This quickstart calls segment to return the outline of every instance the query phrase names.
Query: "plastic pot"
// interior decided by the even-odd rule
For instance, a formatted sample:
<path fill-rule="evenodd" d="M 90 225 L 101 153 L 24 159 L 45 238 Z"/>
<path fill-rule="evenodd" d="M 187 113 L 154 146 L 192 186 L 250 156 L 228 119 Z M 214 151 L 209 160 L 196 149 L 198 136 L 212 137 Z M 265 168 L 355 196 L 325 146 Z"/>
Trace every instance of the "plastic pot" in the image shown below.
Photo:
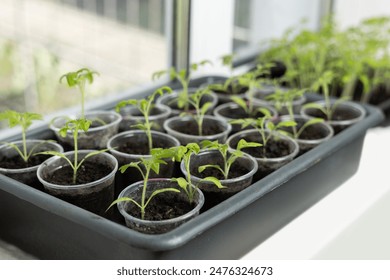
<path fill-rule="evenodd" d="M 233 102 L 231 102 L 220 105 L 214 109 L 214 114 L 215 116 L 223 119 L 227 122 L 229 122 L 236 119 L 249 118 L 250 116 L 237 104 Z M 269 110 L 274 119 L 275 118 L 279 115 L 278 114 L 275 108 L 266 104 L 261 104 L 257 103 L 253 105 L 255 109 L 265 108 Z M 242 129 L 241 125 L 237 124 L 232 124 L 232 127 L 231 134 L 241 131 Z"/>
<path fill-rule="evenodd" d="M 121 108 L 120 113 L 122 117 L 122 121 L 120 123 L 119 130 L 121 131 L 134 130 L 138 130 L 133 126 L 139 123 L 144 123 L 146 118 L 140 113 L 139 109 L 133 106 L 128 106 Z M 149 117 L 149 121 L 153 123 L 152 129 L 154 130 L 164 132 L 163 125 L 164 121 L 171 115 L 171 108 L 165 105 L 161 104 L 155 104 L 151 110 L 151 113 Z"/>
<path fill-rule="evenodd" d="M 203 132 L 206 129 L 213 130 L 213 134 L 203 135 L 201 136 L 197 134 L 198 130 L 197 125 L 193 117 L 189 116 L 181 117 L 172 117 L 166 120 L 164 124 L 164 128 L 168 134 L 178 139 L 181 144 L 184 145 L 194 142 L 199 143 L 204 140 L 209 140 L 211 141 L 218 140 L 219 143 L 225 143 L 226 140 L 232 128 L 231 125 L 222 119 L 214 116 L 210 116 L 206 115 L 203 121 Z M 191 130 L 195 134 L 189 134 L 187 131 L 189 127 L 193 128 L 195 129 Z"/>
<path fill-rule="evenodd" d="M 182 108 L 178 108 L 177 103 L 178 96 L 180 92 L 180 90 L 176 90 L 172 92 L 173 93 L 163 95 L 156 100 L 156 104 L 162 104 L 167 106 L 171 108 L 171 116 L 177 116 L 186 111 Z M 211 114 L 213 110 L 216 106 L 218 102 L 218 97 L 213 93 L 209 94 L 207 94 L 202 97 L 201 102 L 203 104 L 207 102 L 211 102 L 212 104 L 206 113 Z M 189 88 L 188 91 L 189 95 L 196 92 L 198 88 Z M 191 109 L 185 113 L 190 113 L 194 115 L 195 111 L 194 109 Z"/>
<path fill-rule="evenodd" d="M 227 79 L 228 78 L 219 78 L 221 79 L 216 79 L 209 81 L 206 83 L 201 85 L 202 89 L 207 87 L 218 97 L 218 101 L 217 106 L 230 102 L 232 102 L 231 97 L 233 96 L 237 96 L 243 98 L 245 98 L 245 93 L 248 89 L 248 87 L 246 87 L 242 86 L 238 88 L 237 92 L 233 92 L 231 87 L 229 87 L 225 90 L 220 88 L 220 85 L 223 85 Z"/>
<path fill-rule="evenodd" d="M 65 159 L 58 157 L 53 157 L 47 160 L 38 168 L 37 173 L 38 179 L 43 185 L 46 192 L 56 197 L 97 214 L 103 216 L 107 216 L 106 210 L 114 199 L 115 174 L 118 168 L 118 163 L 114 156 L 107 153 L 100 153 L 89 158 L 84 162 L 92 162 L 95 164 L 101 164 L 107 166 L 111 170 L 109 174 L 97 180 L 85 184 L 69 185 L 62 185 L 52 182 L 50 178 L 54 172 L 69 165 Z M 80 150 L 78 153 L 79 160 L 83 159 L 88 153 L 93 152 L 93 150 Z M 74 158 L 74 151 L 64 153 L 72 162 Z M 91 169 L 91 173 L 96 170 Z"/>
<path fill-rule="evenodd" d="M 277 109 L 278 110 L 278 114 L 283 115 L 288 114 L 288 110 L 284 104 L 280 104 L 280 109 L 276 108 L 275 103 L 275 102 L 271 100 L 267 100 L 267 97 L 275 92 L 275 86 L 265 85 L 264 87 L 259 89 L 254 92 L 253 97 L 254 102 L 271 106 Z M 294 113 L 299 114 L 302 107 L 306 102 L 307 99 L 305 95 L 304 95 L 294 100 L 293 101 L 293 109 Z M 280 89 L 283 91 L 287 91 L 289 89 L 281 87 Z M 248 93 L 247 91 L 246 96 L 248 99 Z"/>
<path fill-rule="evenodd" d="M 106 147 L 109 138 L 118 133 L 119 125 L 122 119 L 121 115 L 113 111 L 93 111 L 91 112 L 86 112 L 85 117 L 87 119 L 93 121 L 93 122 L 87 133 L 80 131 L 79 134 L 78 143 L 79 149 L 102 149 Z M 66 150 L 72 150 L 74 145 L 73 135 L 70 131 L 64 138 L 59 133 L 60 129 L 64 126 L 68 119 L 65 117 L 56 117 L 50 124 L 50 128 L 55 134 L 59 142 L 63 145 Z M 98 121 L 102 121 L 106 124 L 100 125 L 102 124 Z M 98 126 L 92 126 L 95 122 Z"/>
<path fill-rule="evenodd" d="M 327 123 L 333 127 L 335 134 L 336 134 L 348 127 L 364 119 L 366 115 L 366 111 L 363 106 L 359 104 L 354 102 L 347 101 L 338 105 L 332 116 L 337 116 L 331 120 L 327 120 L 325 115 L 318 109 L 312 108 L 302 107 L 301 111 L 301 115 L 311 118 L 315 117 L 319 117 L 324 118 Z M 323 100 L 321 101 L 314 102 L 324 107 L 325 107 L 325 101 Z M 330 105 L 334 105 L 334 100 L 332 100 Z M 348 116 L 345 118 L 340 116 L 342 115 Z"/>
<path fill-rule="evenodd" d="M 295 140 L 288 136 L 282 135 L 275 133 L 275 137 L 271 137 L 271 141 L 281 141 L 285 143 L 288 147 L 288 154 L 284 156 L 270 158 L 258 157 L 254 156 L 258 163 L 258 171 L 255 176 L 255 180 L 260 179 L 290 162 L 298 155 L 299 151 L 299 145 Z M 262 143 L 261 137 L 259 132 L 255 129 L 248 129 L 250 130 L 245 130 L 232 135 L 227 139 L 227 143 L 231 149 L 235 149 L 240 139 L 244 139 L 249 142 L 253 142 Z M 252 153 L 253 149 L 260 149 L 258 148 L 251 148 L 249 149 L 244 149 L 243 151 L 248 153 L 253 156 Z M 267 135 L 270 133 L 266 130 Z"/>
<path fill-rule="evenodd" d="M 40 164 L 30 167 L 13 169 L 9 168 L 0 168 L 0 174 L 7 176 L 27 185 L 32 186 L 37 189 L 42 190 L 42 187 L 39 182 L 36 174 Z M 30 140 L 26 140 L 27 152 L 34 148 L 35 153 L 49 151 L 63 152 L 63 147 L 57 143 L 40 140 Z M 12 158 L 19 155 L 15 149 L 8 145 L 5 144 L 0 146 L 0 161 L 4 161 L 6 157 L 7 158 Z M 22 150 L 23 141 L 15 141 L 10 143 L 15 145 Z"/>
<path fill-rule="evenodd" d="M 317 138 L 309 139 L 297 138 L 295 139 L 299 146 L 299 155 L 305 153 L 311 149 L 330 139 L 334 136 L 334 132 L 333 128 L 329 124 L 325 122 L 320 122 L 322 123 L 317 123 L 309 126 L 304 130 L 316 131 Z M 294 119 L 298 125 L 298 129 L 305 123 L 311 119 L 300 115 L 294 115 Z M 286 121 L 291 120 L 291 117 L 288 115 L 284 115 L 279 118 L 280 121 Z"/>
<path fill-rule="evenodd" d="M 231 170 L 237 169 L 241 172 L 240 176 L 226 179 L 220 178 L 220 182 L 225 188 L 219 189 L 212 183 L 201 180 L 207 176 L 198 172 L 198 167 L 203 165 L 212 164 L 223 166 L 223 158 L 221 154 L 218 150 L 207 150 L 199 153 L 199 154 L 191 156 L 190 165 L 191 180 L 194 185 L 200 188 L 205 196 L 205 210 L 214 206 L 241 191 L 251 185 L 254 175 L 258 169 L 258 164 L 256 160 L 248 154 L 244 154 L 244 156 L 237 159 L 232 165 Z M 183 174 L 187 177 L 187 173 L 183 160 L 180 167 Z"/>
<path fill-rule="evenodd" d="M 133 146 L 139 143 L 147 143 L 147 137 L 144 131 L 138 130 L 133 130 L 131 131 L 126 131 L 118 134 L 109 139 L 107 146 L 110 150 L 110 152 L 118 161 L 119 166 L 139 161 L 143 158 L 148 158 L 151 154 L 133 154 L 120 151 L 122 146 L 129 145 Z M 118 172 L 116 176 L 116 188 L 115 192 L 116 196 L 127 186 L 138 181 L 142 180 L 142 177 L 138 170 L 132 168 L 128 168 L 125 173 Z M 156 131 L 152 131 L 152 137 L 154 148 L 167 148 L 179 146 L 180 142 L 175 137 Z M 175 166 L 171 159 L 167 159 L 167 164 L 160 165 L 160 174 L 157 174 L 151 170 L 150 178 L 165 177 L 172 177 Z"/>
<path fill-rule="evenodd" d="M 201 191 L 197 189 L 194 199 L 194 208 L 190 211 L 183 215 L 169 219 L 156 221 L 152 220 L 145 220 L 132 216 L 129 212 L 134 208 L 139 209 L 134 203 L 124 202 L 118 203 L 118 209 L 121 215 L 124 217 L 126 225 L 130 228 L 143 233 L 152 234 L 161 234 L 173 230 L 182 224 L 198 215 L 204 203 L 204 197 Z M 148 181 L 146 196 L 148 198 L 153 191 L 164 188 L 175 188 L 180 189 L 176 182 L 173 182 L 169 179 L 152 179 Z M 129 197 L 139 202 L 142 195 L 143 181 L 139 181 L 125 188 L 120 194 L 118 198 Z M 173 195 L 178 201 L 185 203 L 188 202 L 188 198 L 184 192 L 177 193 L 175 192 L 165 192 L 159 194 L 152 199 L 159 197 L 167 197 L 166 200 L 171 200 Z M 147 207 L 145 211 L 149 211 Z"/>

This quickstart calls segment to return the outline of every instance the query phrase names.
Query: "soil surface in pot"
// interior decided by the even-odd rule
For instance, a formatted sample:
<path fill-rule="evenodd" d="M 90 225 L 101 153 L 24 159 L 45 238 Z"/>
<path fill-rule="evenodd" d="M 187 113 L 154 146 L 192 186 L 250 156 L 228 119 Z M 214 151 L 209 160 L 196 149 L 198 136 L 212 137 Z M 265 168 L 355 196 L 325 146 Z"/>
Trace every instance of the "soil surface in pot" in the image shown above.
<path fill-rule="evenodd" d="M 152 107 L 149 113 L 149 116 L 153 116 L 161 114 L 163 111 L 164 113 L 164 111 L 158 108 L 153 107 L 153 109 Z M 130 116 L 143 117 L 145 116 L 137 109 L 138 110 L 134 110 L 130 115 Z"/>
<path fill-rule="evenodd" d="M 189 212 L 196 207 L 192 205 L 186 199 L 180 196 L 173 192 L 166 192 L 156 196 L 151 200 L 146 209 L 145 214 L 145 220 L 158 221 L 170 219 L 178 217 L 183 215 Z M 135 217 L 140 219 L 141 217 L 140 209 L 137 207 L 133 207 L 129 210 L 129 214 Z"/>
<path fill-rule="evenodd" d="M 290 147 L 287 142 L 282 139 L 278 140 L 278 141 L 272 138 L 268 141 L 266 146 L 250 148 L 244 148 L 242 151 L 247 153 L 257 158 L 274 158 L 283 157 L 289 155 L 291 152 Z M 250 135 L 245 137 L 246 142 L 247 141 L 254 142 L 258 142 L 259 139 L 258 136 Z"/>
<path fill-rule="evenodd" d="M 27 168 L 39 165 L 51 156 L 49 155 L 35 155 L 30 157 L 27 163 L 18 155 L 17 156 L 11 157 L 10 158 L 4 157 L 0 162 L 0 166 L 1 168 L 12 169 L 18 169 Z"/>
<path fill-rule="evenodd" d="M 98 118 L 95 118 L 91 120 L 92 122 L 90 126 L 90 128 L 95 128 L 110 124 L 112 122 L 111 120 L 109 121 L 108 122 L 102 119 Z"/>
<path fill-rule="evenodd" d="M 170 108 L 174 110 L 185 111 L 184 108 L 186 107 L 181 107 L 181 109 L 178 105 L 177 99 L 174 99 L 172 100 L 166 104 L 164 104 L 170 107 Z M 210 99 L 204 96 L 203 96 L 200 103 L 200 107 L 202 107 L 205 103 L 210 101 Z M 195 107 L 191 104 L 189 104 L 188 108 L 188 112 L 193 111 L 195 111 Z"/>
<path fill-rule="evenodd" d="M 150 155 L 149 146 L 147 139 L 146 138 L 144 139 L 137 139 L 137 141 L 133 141 L 125 143 L 125 144 L 118 147 L 117 150 L 123 153 L 141 155 Z M 171 146 L 167 145 L 164 141 L 159 141 L 159 139 L 153 139 L 153 148 L 168 148 Z"/>
<path fill-rule="evenodd" d="M 197 177 L 201 178 L 210 177 L 210 176 L 215 177 L 220 180 L 224 180 L 225 179 L 223 175 L 218 169 L 214 168 L 207 168 L 202 172 L 198 172 L 198 166 L 195 167 L 191 169 L 191 174 L 192 174 Z M 236 163 L 233 163 L 229 171 L 228 179 L 230 179 L 240 177 L 248 173 L 249 171 L 248 169 Z M 209 163 L 212 164 L 217 164 L 221 166 L 221 167 L 224 166 L 220 163 Z"/>
<path fill-rule="evenodd" d="M 237 85 L 234 89 L 231 85 L 229 85 L 226 90 L 224 90 L 218 87 L 211 87 L 210 89 L 214 92 L 221 95 L 229 95 L 229 96 L 233 95 L 244 94 L 247 90 L 248 92 L 248 87 L 238 86 Z"/>
<path fill-rule="evenodd" d="M 194 135 L 199 136 L 198 131 L 198 126 L 196 122 L 194 121 L 188 121 L 185 126 L 183 126 L 171 127 L 181 133 L 189 135 Z M 202 135 L 205 136 L 218 134 L 224 132 L 222 131 L 221 126 L 214 122 L 210 122 L 207 126 L 203 124 L 202 131 Z"/>
<path fill-rule="evenodd" d="M 105 165 L 94 162 L 85 161 L 79 169 L 77 173 L 77 177 L 76 184 L 84 184 L 96 181 L 108 175 L 113 169 Z M 51 174 L 45 179 L 51 183 L 61 185 L 75 185 L 72 180 L 73 176 L 73 170 L 70 166 L 66 166 L 57 170 Z"/>
<path fill-rule="evenodd" d="M 321 139 L 325 138 L 328 134 L 322 129 L 317 129 L 319 128 L 315 125 L 311 125 L 311 126 L 306 127 L 301 134 L 300 133 L 299 139 L 304 140 L 314 140 Z M 304 122 L 296 120 L 295 121 L 297 124 L 297 132 L 304 124 Z M 288 127 L 289 128 L 283 128 L 283 130 L 289 132 L 289 133 L 293 133 L 292 128 Z"/>
<path fill-rule="evenodd" d="M 113 209 L 106 211 L 107 208 L 114 199 L 114 187 L 110 188 L 104 188 L 98 191 L 87 194 L 73 193 L 65 194 L 57 194 L 56 197 L 106 218 L 113 219 L 114 212 Z M 89 161 L 83 163 L 78 172 L 76 184 L 86 184 L 101 179 L 109 174 L 113 169 L 105 165 L 94 162 L 87 162 Z M 73 174 L 73 169 L 68 166 L 55 171 L 52 175 L 45 179 L 49 182 L 60 185 L 74 185 L 72 180 Z"/>
<path fill-rule="evenodd" d="M 264 114 L 258 111 L 254 114 L 256 115 L 251 114 L 251 115 L 247 113 L 244 109 L 240 107 L 236 108 L 229 108 L 229 107 L 220 111 L 219 113 L 223 116 L 227 118 L 234 119 L 254 118 L 259 118 L 264 117 Z"/>
<path fill-rule="evenodd" d="M 353 119 L 357 117 L 357 116 L 355 113 L 348 111 L 343 110 L 339 108 L 337 109 L 336 109 L 332 116 L 331 122 L 332 121 L 340 121 Z M 310 115 L 317 118 L 321 118 L 325 120 L 328 120 L 326 116 L 322 111 L 315 109 L 314 110 L 310 110 Z"/>
<path fill-rule="evenodd" d="M 222 202 L 230 197 L 237 192 L 225 192 L 224 189 L 218 189 L 216 186 L 214 191 L 207 191 L 202 189 L 205 199 L 204 204 L 200 212 L 204 212 Z M 207 168 L 202 173 L 198 172 L 198 166 L 194 166 L 191 170 L 191 174 L 199 178 L 203 178 L 211 176 L 219 179 L 220 181 L 225 179 L 223 175 L 220 171 L 215 168 Z M 228 179 L 237 178 L 246 174 L 251 170 L 249 170 L 236 162 L 232 166 L 229 172 Z M 217 163 L 211 161 L 210 164 L 217 164 L 223 166 L 221 161 Z"/>

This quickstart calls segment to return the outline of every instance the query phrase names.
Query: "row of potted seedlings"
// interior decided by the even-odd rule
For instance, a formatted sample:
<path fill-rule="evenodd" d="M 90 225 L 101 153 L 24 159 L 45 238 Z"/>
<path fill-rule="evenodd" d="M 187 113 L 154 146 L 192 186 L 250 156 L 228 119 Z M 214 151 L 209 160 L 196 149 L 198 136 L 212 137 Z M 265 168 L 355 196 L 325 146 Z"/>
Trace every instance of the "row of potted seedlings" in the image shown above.
<path fill-rule="evenodd" d="M 301 25 L 288 29 L 281 37 L 270 40 L 267 44 L 267 49 L 259 54 L 257 58 L 257 63 L 278 62 L 273 70 L 273 74 L 278 77 L 291 87 L 302 88 L 310 87 L 327 71 L 331 71 L 333 76 L 329 88 L 329 94 L 332 96 L 346 98 L 360 102 L 372 104 L 379 107 L 388 118 L 390 113 L 390 84 L 389 80 L 390 74 L 390 57 L 389 53 L 390 41 L 390 17 L 383 16 L 368 18 L 346 29 L 341 29 L 334 16 L 323 17 L 322 25 L 318 31 L 310 30 Z"/>
<path fill-rule="evenodd" d="M 365 111 L 360 105 L 342 100 L 332 101 L 326 93 L 323 101 L 313 103 L 306 100 L 305 90 L 285 88 L 275 83 L 264 75 L 269 69 L 260 66 L 254 71 L 197 88 L 189 88 L 190 74 L 186 70 L 158 72 L 157 76 L 167 73 L 181 83 L 182 87 L 174 92 L 167 86 L 159 88 L 151 95 L 139 100 L 133 99 L 119 102 L 114 111 L 84 113 L 85 85 L 93 82 L 96 73 L 85 68 L 68 73 L 61 78 L 70 86 L 79 87 L 82 99 L 82 108 L 80 116 L 55 118 L 50 125 L 60 144 L 50 140 L 26 140 L 26 131 L 32 122 L 41 118 L 38 114 L 7 111 L 0 114 L 0 120 L 7 119 L 11 127 L 19 124 L 22 128 L 22 141 L 3 144 L 0 148 L 0 172 L 17 180 L 45 191 L 50 194 L 107 218 L 123 223 L 123 218 L 127 226 L 140 232 L 156 234 L 166 232 L 233 195 L 316 146 L 329 139 L 336 133 L 364 117 Z M 326 73 L 314 85 L 314 90 L 320 87 L 325 94 L 331 79 L 331 73 Z M 240 88 L 240 92 L 225 96 L 222 91 L 231 88 Z M 206 62 L 191 65 L 193 71 Z M 121 217 L 115 209 L 116 204 Z"/>

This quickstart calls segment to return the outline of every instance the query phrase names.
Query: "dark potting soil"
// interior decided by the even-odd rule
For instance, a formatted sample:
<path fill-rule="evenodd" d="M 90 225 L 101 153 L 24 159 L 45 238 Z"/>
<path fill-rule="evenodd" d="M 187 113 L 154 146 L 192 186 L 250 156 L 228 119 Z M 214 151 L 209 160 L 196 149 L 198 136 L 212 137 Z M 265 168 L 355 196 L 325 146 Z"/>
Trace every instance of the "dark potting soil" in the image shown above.
<path fill-rule="evenodd" d="M 113 121 L 109 120 L 105 120 L 98 118 L 96 118 L 91 120 L 92 122 L 90 126 L 90 128 L 95 128 L 103 126 L 111 123 Z"/>
<path fill-rule="evenodd" d="M 77 173 L 77 177 L 76 184 L 84 184 L 92 182 L 100 179 L 108 175 L 112 170 L 111 168 L 105 165 L 91 161 L 85 161 L 79 169 Z M 61 185 L 75 185 L 73 182 L 73 170 L 70 166 L 66 166 L 57 170 L 51 174 L 45 179 L 51 183 Z"/>
<path fill-rule="evenodd" d="M 218 169 L 214 168 L 207 168 L 202 172 L 198 172 L 198 168 L 197 166 L 191 170 L 191 174 L 192 174 L 197 177 L 201 178 L 210 177 L 215 177 L 220 180 L 221 180 L 225 179 L 223 175 Z M 237 178 L 242 176 L 248 173 L 249 171 L 248 169 L 240 165 L 235 162 L 231 167 L 229 171 L 228 179 Z M 216 164 L 214 163 L 209 163 L 212 164 Z"/>
<path fill-rule="evenodd" d="M 195 205 L 191 205 L 186 198 L 180 196 L 173 192 L 166 192 L 156 196 L 151 200 L 146 209 L 145 216 L 145 220 L 158 221 L 170 219 L 178 217 L 183 215 L 189 212 L 196 207 Z M 138 207 L 133 207 L 129 210 L 129 214 L 137 218 L 141 218 L 140 212 Z"/>
<path fill-rule="evenodd" d="M 183 106 L 181 109 L 178 105 L 177 100 L 178 99 L 174 99 L 172 100 L 166 104 L 164 104 L 170 107 L 170 108 L 174 110 L 185 111 Z M 203 96 L 200 103 L 200 107 L 202 107 L 205 103 L 210 101 L 208 97 Z M 195 111 L 195 107 L 190 104 L 189 103 L 188 112 Z"/>
<path fill-rule="evenodd" d="M 259 118 L 264 117 L 264 113 L 263 115 L 262 113 L 257 111 L 254 115 L 249 115 L 245 110 L 240 107 L 236 108 L 230 108 L 228 107 L 221 111 L 220 112 L 221 115 L 227 118 L 234 119 L 254 118 Z"/>
<path fill-rule="evenodd" d="M 18 155 L 10 158 L 4 157 L 0 162 L 0 166 L 1 168 L 12 169 L 19 169 L 31 167 L 39 165 L 51 156 L 49 155 L 34 155 L 30 157 L 27 163 Z"/>
<path fill-rule="evenodd" d="M 313 140 L 325 138 L 328 135 L 322 130 L 320 130 L 315 127 L 315 125 L 311 126 L 306 127 L 300 135 L 299 139 L 306 140 Z M 298 129 L 300 128 L 299 126 Z"/>
<path fill-rule="evenodd" d="M 131 154 L 143 155 L 147 155 L 151 152 L 149 150 L 149 145 L 147 141 L 146 136 L 145 138 L 137 139 L 137 141 L 128 142 L 118 147 L 117 150 L 124 153 Z M 162 142 L 157 140 L 153 139 L 153 147 L 156 148 L 169 148 L 169 146 Z"/>
<path fill-rule="evenodd" d="M 349 120 L 353 119 L 357 117 L 357 115 L 352 112 L 343 110 L 339 108 L 337 109 L 336 109 L 332 116 L 332 121 L 338 121 Z M 314 109 L 310 111 L 310 114 L 312 117 L 321 118 L 325 120 L 327 120 L 327 118 L 325 114 L 321 111 L 316 109 Z"/>
<path fill-rule="evenodd" d="M 87 194 L 57 194 L 56 197 L 106 218 L 112 218 L 113 210 L 105 211 L 107 209 L 114 199 L 114 185 L 106 187 L 94 192 Z M 76 184 L 86 184 L 101 179 L 109 174 L 113 170 L 107 166 L 91 161 L 87 161 L 78 169 Z M 68 166 L 57 170 L 47 178 L 44 179 L 51 183 L 61 185 L 74 185 L 72 178 L 73 178 L 73 170 Z"/>
<path fill-rule="evenodd" d="M 231 95 L 244 94 L 247 90 L 248 92 L 248 87 L 236 86 L 233 88 L 230 84 L 227 89 L 228 90 L 217 89 L 211 88 L 212 91 L 218 94 L 225 95 Z"/>
<path fill-rule="evenodd" d="M 149 113 L 149 116 L 154 116 L 162 113 L 163 111 L 161 109 L 153 107 L 153 109 L 152 107 Z M 131 116 L 142 117 L 144 116 L 139 110 L 135 110 L 135 111 L 131 113 Z"/>
<path fill-rule="evenodd" d="M 198 126 L 196 122 L 194 121 L 189 121 L 191 122 L 187 122 L 185 126 L 175 127 L 174 129 L 184 134 L 193 135 L 199 136 L 198 135 Z M 224 132 L 218 124 L 213 122 L 209 122 L 208 125 L 203 124 L 202 131 L 202 135 L 206 136 L 218 134 Z"/>
<path fill-rule="evenodd" d="M 253 157 L 262 158 L 274 158 L 283 157 L 289 155 L 291 152 L 290 147 L 287 142 L 282 139 L 278 140 L 272 139 L 272 138 L 268 141 L 266 146 L 251 148 L 244 148 L 243 151 L 253 156 Z M 244 138 L 246 139 L 244 140 L 252 142 L 257 142 L 259 141 L 258 137 L 252 136 L 248 136 Z"/>
<path fill-rule="evenodd" d="M 314 124 L 315 125 L 313 125 L 306 127 L 300 135 L 299 139 L 306 140 L 313 140 L 325 138 L 327 135 L 325 131 L 321 129 L 318 129 L 318 126 Z M 300 122 L 296 120 L 297 124 L 297 130 L 298 130 L 305 124 L 302 122 Z M 292 133 L 292 129 L 290 128 L 285 128 L 282 130 L 288 131 L 286 132 Z"/>

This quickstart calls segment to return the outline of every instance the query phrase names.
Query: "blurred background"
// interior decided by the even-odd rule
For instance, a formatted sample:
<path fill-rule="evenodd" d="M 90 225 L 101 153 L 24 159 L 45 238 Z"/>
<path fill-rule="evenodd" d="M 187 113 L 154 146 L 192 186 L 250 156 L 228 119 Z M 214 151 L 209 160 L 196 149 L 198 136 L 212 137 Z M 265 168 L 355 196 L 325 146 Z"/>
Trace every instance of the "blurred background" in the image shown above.
<path fill-rule="evenodd" d="M 0 19 L 0 111 L 10 109 L 47 114 L 73 106 L 80 100 L 76 91 L 60 84 L 59 79 L 62 74 L 84 67 L 90 68 L 100 73 L 93 86 L 88 88 L 87 99 L 94 99 L 107 97 L 123 90 L 149 83 L 153 72 L 171 67 L 174 50 L 171 43 L 172 11 L 172 0 L 1 0 Z M 191 9 L 190 46 L 190 61 L 196 62 L 202 59 L 208 59 L 216 61 L 213 68 L 206 68 L 202 71 L 227 72 L 216 62 L 220 56 L 234 52 L 241 55 L 258 50 L 267 39 L 278 37 L 288 28 L 297 25 L 305 18 L 305 28 L 316 30 L 320 26 L 322 17 L 330 11 L 334 12 L 340 25 L 346 27 L 359 22 L 362 18 L 379 15 L 390 15 L 390 6 L 387 0 L 354 1 L 350 0 L 337 1 L 311 0 L 270 1 L 264 0 L 193 0 Z"/>

